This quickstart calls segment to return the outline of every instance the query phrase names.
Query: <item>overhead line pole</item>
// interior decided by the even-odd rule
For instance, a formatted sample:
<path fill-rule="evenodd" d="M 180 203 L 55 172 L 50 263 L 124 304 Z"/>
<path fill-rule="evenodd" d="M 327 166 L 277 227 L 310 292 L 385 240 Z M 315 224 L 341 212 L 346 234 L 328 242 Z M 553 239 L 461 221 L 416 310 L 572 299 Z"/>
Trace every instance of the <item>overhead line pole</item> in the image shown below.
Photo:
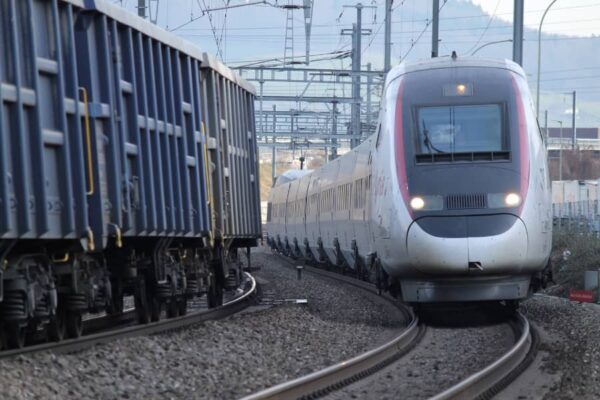
<path fill-rule="evenodd" d="M 392 13 L 392 8 L 393 0 L 386 0 L 385 7 L 385 33 L 384 56 L 384 71 L 387 73 L 391 68 L 391 35 Z"/>
<path fill-rule="evenodd" d="M 542 26 L 546 15 L 552 6 L 557 0 L 553 0 L 547 7 L 544 12 L 540 21 L 538 32 L 538 41 L 537 64 L 537 74 L 536 97 L 536 116 L 539 120 L 540 98 L 540 85 L 541 63 L 541 42 Z"/>
<path fill-rule="evenodd" d="M 145 19 L 146 17 L 146 0 L 138 0 L 138 16 Z"/>
<path fill-rule="evenodd" d="M 439 44 L 439 0 L 433 0 L 432 15 L 432 52 L 431 54 L 432 58 L 438 57 L 439 51 L 438 52 Z"/>
<path fill-rule="evenodd" d="M 576 133 L 576 91 L 572 91 L 572 128 L 573 132 L 572 141 L 572 149 L 574 150 L 576 147 L 577 136 Z"/>
<path fill-rule="evenodd" d="M 357 12 L 357 20 L 356 24 L 353 24 L 352 33 L 353 38 L 352 63 L 352 69 L 353 73 L 352 80 L 352 95 L 353 101 L 351 107 L 351 114 L 352 118 L 351 125 L 351 134 L 353 137 L 357 137 L 361 135 L 361 122 L 360 118 L 361 114 L 361 69 L 362 37 L 363 33 L 362 24 L 362 12 L 363 8 L 377 8 L 374 6 L 363 6 L 361 2 L 353 6 L 343 6 L 356 8 Z M 350 140 L 352 149 L 357 146 L 360 142 L 359 140 L 354 138 Z M 365 30 L 367 34 L 370 34 L 370 30 Z M 345 34 L 345 30 L 342 30 L 342 35 Z"/>
<path fill-rule="evenodd" d="M 351 134 L 356 137 L 360 132 L 360 103 L 361 99 L 360 92 L 360 86 L 361 80 L 360 75 L 353 74 L 352 81 L 353 81 L 352 90 L 352 94 L 353 102 L 351 106 L 352 124 L 352 130 Z M 361 55 L 361 28 L 362 24 L 361 17 L 361 8 L 357 8 L 357 22 L 359 23 L 353 25 L 353 44 L 354 44 L 352 61 L 353 67 L 353 72 L 360 71 Z M 356 139 L 351 139 L 351 147 L 354 148 L 357 144 Z"/>
<path fill-rule="evenodd" d="M 513 61 L 522 66 L 523 62 L 523 25 L 524 21 L 523 17 L 524 13 L 524 0 L 514 0 L 514 4 L 513 33 Z"/>

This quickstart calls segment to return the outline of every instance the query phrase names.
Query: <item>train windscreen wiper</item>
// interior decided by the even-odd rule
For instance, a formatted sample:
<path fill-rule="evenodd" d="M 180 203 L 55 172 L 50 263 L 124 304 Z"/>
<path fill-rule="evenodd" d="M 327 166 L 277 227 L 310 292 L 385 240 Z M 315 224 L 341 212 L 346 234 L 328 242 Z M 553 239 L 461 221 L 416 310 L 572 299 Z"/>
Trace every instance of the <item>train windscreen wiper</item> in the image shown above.
<path fill-rule="evenodd" d="M 430 153 L 432 153 L 432 149 L 436 151 L 438 153 L 447 153 L 444 151 L 440 150 L 436 147 L 433 144 L 430 138 L 429 137 L 428 131 L 426 127 L 425 121 L 426 120 L 422 119 L 424 139 L 424 143 L 428 148 Z"/>

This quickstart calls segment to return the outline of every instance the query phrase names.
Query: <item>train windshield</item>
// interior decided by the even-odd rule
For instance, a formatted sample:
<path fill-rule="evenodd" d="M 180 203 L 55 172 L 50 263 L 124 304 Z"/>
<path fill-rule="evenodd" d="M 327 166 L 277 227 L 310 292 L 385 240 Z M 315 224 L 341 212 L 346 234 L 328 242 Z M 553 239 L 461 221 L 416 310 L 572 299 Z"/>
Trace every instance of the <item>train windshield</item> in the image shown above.
<path fill-rule="evenodd" d="M 483 105 L 471 105 L 449 106 L 421 107 L 417 109 L 418 127 L 416 141 L 416 155 L 471 153 L 487 153 L 509 151 L 508 140 L 502 128 L 502 106 L 498 104 L 487 104 Z"/>

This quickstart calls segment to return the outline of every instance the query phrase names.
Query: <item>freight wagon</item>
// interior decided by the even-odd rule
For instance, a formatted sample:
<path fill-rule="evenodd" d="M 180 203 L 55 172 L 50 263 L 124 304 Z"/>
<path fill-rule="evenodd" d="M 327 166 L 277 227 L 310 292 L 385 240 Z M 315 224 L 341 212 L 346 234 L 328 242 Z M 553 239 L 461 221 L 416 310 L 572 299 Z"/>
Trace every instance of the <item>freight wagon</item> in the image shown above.
<path fill-rule="evenodd" d="M 253 103 L 255 88 L 199 48 L 104 0 L 0 0 L 0 323 L 4 337 L 12 347 L 23 346 L 27 332 L 44 329 L 52 340 L 82 335 L 82 313 L 95 311 L 122 312 L 124 295 L 134 295 L 139 322 L 157 320 L 165 308 L 168 316 L 184 315 L 188 298 L 206 293 L 211 307 L 222 303 L 222 289 L 240 279 L 238 250 L 255 246 L 261 233 L 258 173 Z"/>

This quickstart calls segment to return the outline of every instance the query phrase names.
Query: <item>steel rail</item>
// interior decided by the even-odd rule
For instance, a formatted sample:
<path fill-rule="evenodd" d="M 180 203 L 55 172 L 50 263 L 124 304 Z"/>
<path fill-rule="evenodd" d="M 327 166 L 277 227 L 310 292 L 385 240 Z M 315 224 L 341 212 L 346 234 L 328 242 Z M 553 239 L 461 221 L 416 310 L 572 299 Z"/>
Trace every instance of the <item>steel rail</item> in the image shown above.
<path fill-rule="evenodd" d="M 419 324 L 418 317 L 410 310 L 395 302 L 394 304 L 410 316 L 410 323 L 400 334 L 384 344 L 348 360 L 340 362 L 310 374 L 274 386 L 245 397 L 241 400 L 291 399 L 298 398 L 317 397 L 330 391 L 338 389 L 371 374 L 395 361 L 414 347 L 423 335 L 426 326 Z M 370 284 L 337 274 L 308 267 L 303 267 L 309 272 L 344 282 L 376 294 L 378 293 Z"/>
<path fill-rule="evenodd" d="M 257 295 L 257 282 L 251 274 L 244 273 L 249 280 L 250 288 L 243 294 L 217 308 L 195 312 L 182 316 L 142 325 L 138 325 L 86 335 L 76 339 L 70 339 L 58 342 L 51 342 L 25 347 L 21 349 L 14 349 L 0 352 L 0 359 L 5 358 L 45 351 L 52 351 L 58 353 L 69 353 L 83 350 L 98 344 L 107 343 L 118 339 L 155 334 L 191 326 L 209 320 L 221 319 L 234 314 L 246 308 L 253 303 Z"/>
<path fill-rule="evenodd" d="M 497 393 L 499 390 L 493 390 L 497 384 L 507 384 L 506 379 L 514 371 L 519 369 L 523 364 L 534 349 L 532 336 L 532 330 L 527 319 L 521 313 L 516 313 L 515 318 L 517 327 L 520 331 L 520 337 L 514 346 L 501 357 L 494 362 L 478 372 L 470 376 L 443 392 L 431 398 L 430 400 L 465 399 L 490 398 L 494 393 L 488 394 L 487 392 L 491 390 Z"/>

